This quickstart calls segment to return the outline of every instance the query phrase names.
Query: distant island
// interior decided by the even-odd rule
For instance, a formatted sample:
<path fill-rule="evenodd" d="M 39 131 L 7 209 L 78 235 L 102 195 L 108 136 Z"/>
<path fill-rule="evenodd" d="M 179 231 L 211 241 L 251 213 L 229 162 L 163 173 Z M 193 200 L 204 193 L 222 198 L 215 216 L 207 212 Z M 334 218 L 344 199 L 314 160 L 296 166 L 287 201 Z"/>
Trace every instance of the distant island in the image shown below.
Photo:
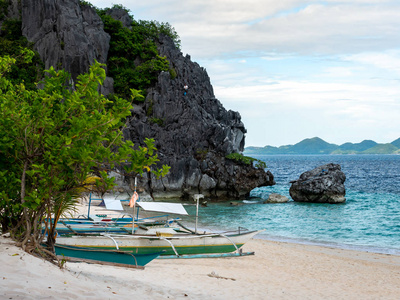
<path fill-rule="evenodd" d="M 246 155 L 262 154 L 266 155 L 279 154 L 353 154 L 400 154 L 400 137 L 391 143 L 381 144 L 371 140 L 365 140 L 359 143 L 345 143 L 341 145 L 332 144 L 325 141 L 318 137 L 305 139 L 294 145 L 286 145 L 278 147 L 271 146 L 257 147 L 250 146 L 245 148 L 244 153 Z"/>

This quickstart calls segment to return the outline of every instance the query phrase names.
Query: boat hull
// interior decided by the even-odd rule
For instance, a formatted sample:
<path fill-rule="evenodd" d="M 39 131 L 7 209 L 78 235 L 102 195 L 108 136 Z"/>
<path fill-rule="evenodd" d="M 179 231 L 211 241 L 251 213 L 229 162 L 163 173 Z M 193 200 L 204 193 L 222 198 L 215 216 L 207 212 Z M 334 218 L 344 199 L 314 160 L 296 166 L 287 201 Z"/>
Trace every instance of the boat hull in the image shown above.
<path fill-rule="evenodd" d="M 151 261 L 158 257 L 162 252 L 155 252 L 144 254 L 133 254 L 129 252 L 118 250 L 112 250 L 96 249 L 88 247 L 82 247 L 70 246 L 55 244 L 55 251 L 56 255 L 63 258 L 67 260 L 78 261 L 82 261 L 95 263 L 99 263 L 132 267 L 142 268 Z"/>
<path fill-rule="evenodd" d="M 160 252 L 164 251 L 162 255 L 177 255 L 195 254 L 218 253 L 229 253 L 237 250 L 245 244 L 249 240 L 259 232 L 257 231 L 246 232 L 246 233 L 223 235 L 218 234 L 202 235 L 189 234 L 180 236 L 168 237 L 164 237 L 140 235 L 117 235 L 85 236 L 57 237 L 57 244 L 82 247 L 89 247 L 94 249 L 107 250 L 113 250 L 117 249 L 135 254 L 146 254 L 154 252 Z"/>

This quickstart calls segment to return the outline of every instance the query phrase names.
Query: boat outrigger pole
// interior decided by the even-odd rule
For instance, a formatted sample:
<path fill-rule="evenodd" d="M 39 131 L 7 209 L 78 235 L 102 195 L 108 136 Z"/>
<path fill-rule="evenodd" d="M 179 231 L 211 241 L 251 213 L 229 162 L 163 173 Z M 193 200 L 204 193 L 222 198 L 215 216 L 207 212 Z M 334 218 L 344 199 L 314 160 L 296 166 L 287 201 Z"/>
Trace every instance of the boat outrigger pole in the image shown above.
<path fill-rule="evenodd" d="M 136 201 L 137 201 L 139 197 L 136 191 L 137 185 L 137 177 L 135 177 L 135 183 L 134 192 L 130 200 L 129 205 L 131 207 L 133 207 L 132 224 L 132 234 L 134 234 L 134 226 L 135 220 L 134 222 L 136 207 Z"/>
<path fill-rule="evenodd" d="M 197 197 L 196 208 L 196 218 L 195 227 L 195 231 L 196 235 L 198 233 L 197 230 L 198 222 L 198 218 L 199 202 L 199 197 Z"/>
<path fill-rule="evenodd" d="M 199 199 L 205 197 L 201 194 L 196 194 L 194 195 L 193 196 L 195 202 L 196 200 L 196 211 L 195 228 L 195 234 L 197 234 L 198 220 L 199 204 Z"/>

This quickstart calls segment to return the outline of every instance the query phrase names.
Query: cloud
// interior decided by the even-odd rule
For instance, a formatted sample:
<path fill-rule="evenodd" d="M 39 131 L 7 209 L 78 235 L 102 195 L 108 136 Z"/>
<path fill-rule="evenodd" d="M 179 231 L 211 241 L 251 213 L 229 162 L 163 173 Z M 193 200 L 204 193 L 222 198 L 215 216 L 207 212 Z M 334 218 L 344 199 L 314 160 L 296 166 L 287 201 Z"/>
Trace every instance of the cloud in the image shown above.
<path fill-rule="evenodd" d="M 343 58 L 343 60 L 358 63 L 365 65 L 369 65 L 378 68 L 393 72 L 400 75 L 400 51 L 390 50 L 392 51 L 369 53 L 361 53 L 347 56 Z"/>
<path fill-rule="evenodd" d="M 365 138 L 381 140 L 386 133 L 389 141 L 393 140 L 398 137 L 398 128 L 400 128 L 400 121 L 397 116 L 400 111 L 400 90 L 395 83 L 384 86 L 358 82 L 322 82 L 302 80 L 295 81 L 285 80 L 265 80 L 264 84 L 249 85 L 223 86 L 214 85 L 215 94 L 227 107 L 241 112 L 244 122 L 252 134 L 253 144 L 259 135 L 263 128 L 269 128 L 273 123 L 275 132 L 274 139 L 268 138 L 272 142 L 276 139 L 283 141 L 281 135 L 289 135 L 292 140 L 302 134 L 303 138 L 317 136 L 323 134 L 330 137 L 330 142 L 346 142 L 345 137 L 353 135 L 348 141 L 355 141 L 354 136 L 361 136 Z M 304 132 L 288 133 L 286 127 L 297 128 L 306 128 Z M 316 126 L 315 122 L 323 122 Z M 287 124 L 284 128 L 281 123 Z M 251 125 L 257 121 L 257 125 Z"/>
<path fill-rule="evenodd" d="M 135 18 L 168 22 L 176 29 L 181 38 L 183 51 L 191 54 L 196 60 L 216 57 L 233 56 L 244 51 L 255 53 L 260 57 L 265 53 L 295 53 L 304 55 L 317 54 L 337 54 L 354 53 L 370 51 L 379 51 L 398 47 L 400 40 L 400 19 L 398 15 L 400 5 L 399 1 L 322 1 L 288 0 L 284 1 L 266 0 L 262 1 L 256 0 L 243 1 L 239 0 L 228 1 L 224 0 L 202 1 L 155 0 L 139 1 L 124 0 L 119 2 L 130 9 Z M 91 2 L 101 7 L 112 5 L 103 0 L 96 0 Z"/>
<path fill-rule="evenodd" d="M 216 95 L 225 105 L 231 109 L 240 111 L 244 123 L 248 131 L 247 145 L 263 146 L 268 144 L 277 146 L 296 143 L 303 139 L 318 136 L 329 142 L 340 144 L 346 142 L 360 142 L 364 139 L 372 139 L 378 142 L 390 142 L 399 137 L 400 120 L 398 116 L 400 109 L 400 103 L 395 100 L 400 98 L 400 91 L 396 86 L 386 87 L 380 87 L 357 84 L 282 81 L 259 86 L 238 86 L 226 88 L 218 86 L 214 87 Z"/>
<path fill-rule="evenodd" d="M 343 79 L 345 77 L 351 77 L 355 75 L 353 69 L 345 66 L 339 66 L 337 67 L 330 67 L 326 68 L 322 76 L 330 78 L 338 78 L 338 77 Z"/>
<path fill-rule="evenodd" d="M 399 138 L 400 126 L 400 90 L 398 81 L 400 73 L 400 2 L 393 0 L 279 0 L 231 0 L 197 0 L 189 1 L 167 0 L 124 0 L 118 2 L 130 9 L 135 19 L 154 20 L 170 23 L 176 30 L 182 41 L 182 52 L 190 54 L 193 60 L 206 67 L 214 87 L 215 95 L 227 109 L 239 110 L 248 131 L 248 145 L 255 145 L 295 143 L 306 137 L 320 136 L 328 141 L 337 143 L 350 141 L 355 142 L 365 139 L 387 142 Z M 95 0 L 93 4 L 100 7 L 112 6 L 111 1 Z"/>
<path fill-rule="evenodd" d="M 400 19 L 398 15 L 400 5 L 397 1 L 373 2 L 360 1 L 356 2 L 326 1 L 321 6 L 320 1 L 228 1 L 217 0 L 213 1 L 189 1 L 185 2 L 169 1 L 164 2 L 150 1 L 149 17 L 158 17 L 162 15 L 162 19 L 169 22 L 176 28 L 182 39 L 183 47 L 199 58 L 222 56 L 231 53 L 252 50 L 259 52 L 275 52 L 308 54 L 319 53 L 327 54 L 348 53 L 355 53 L 364 49 L 379 50 L 395 47 L 399 44 Z M 136 4 L 129 2 L 133 12 Z M 171 19 L 165 20 L 166 16 Z"/>

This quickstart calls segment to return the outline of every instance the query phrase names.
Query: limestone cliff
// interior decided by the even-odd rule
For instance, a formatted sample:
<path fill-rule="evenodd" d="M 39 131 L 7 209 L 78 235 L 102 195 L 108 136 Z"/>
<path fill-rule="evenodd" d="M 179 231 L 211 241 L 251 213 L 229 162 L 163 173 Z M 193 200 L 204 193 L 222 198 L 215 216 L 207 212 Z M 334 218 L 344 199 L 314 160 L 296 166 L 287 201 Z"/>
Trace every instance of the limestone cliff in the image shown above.
<path fill-rule="evenodd" d="M 34 48 L 39 54 L 44 63 L 46 70 L 52 66 L 56 68 L 61 68 L 67 71 L 71 74 L 74 81 L 79 74 L 87 72 L 91 63 L 95 60 L 101 63 L 106 63 L 109 46 L 110 37 L 103 29 L 103 24 L 101 19 L 97 14 L 95 10 L 89 6 L 80 6 L 78 0 L 21 0 L 22 33 L 29 41 L 34 43 Z M 112 90 L 113 81 L 108 76 L 102 88 L 102 94 L 109 94 Z"/>
<path fill-rule="evenodd" d="M 216 98 L 206 70 L 191 60 L 188 55 L 184 56 L 168 36 L 160 36 L 157 44 L 160 55 L 168 58 L 171 69 L 177 74 L 172 76 L 169 72 L 160 72 L 156 84 L 147 91 L 146 102 L 136 105 L 124 131 L 125 138 L 130 139 L 137 145 L 141 145 L 145 137 L 155 138 L 161 163 L 171 165 L 170 174 L 161 180 L 156 180 L 151 176 L 144 176 L 139 183 L 156 198 L 164 196 L 183 197 L 197 193 L 201 193 L 211 198 L 221 199 L 244 198 L 253 188 L 274 184 L 273 175 L 261 169 L 224 158 L 231 153 L 241 153 L 244 148 L 246 130 L 238 112 L 227 111 Z M 80 74 L 88 71 L 90 64 L 95 60 L 106 64 L 110 37 L 104 30 L 102 22 L 94 9 L 89 6 L 80 6 L 78 0 L 22 0 L 20 6 L 23 35 L 34 44 L 34 49 L 38 52 L 46 67 L 63 68 L 72 74 L 73 81 Z M 129 16 L 125 11 L 112 10 L 110 15 L 129 27 Z M 108 78 L 101 92 L 107 95 L 113 91 L 113 78 Z M 129 188 L 130 182 L 122 180 L 120 186 Z M 18 6 L 19 1 L 13 0 L 14 7 Z M 189 89 L 184 89 L 185 84 Z"/>
<path fill-rule="evenodd" d="M 136 107 L 126 132 L 126 137 L 138 143 L 144 137 L 154 137 L 157 142 L 156 146 L 160 151 L 163 162 L 171 166 L 171 174 L 159 181 L 149 180 L 149 190 L 156 196 L 166 195 L 175 196 L 183 196 L 198 193 L 214 198 L 223 199 L 242 198 L 246 196 L 250 190 L 258 186 L 273 184 L 273 177 L 271 173 L 229 160 L 224 157 L 232 152 L 242 152 L 244 147 L 246 130 L 238 112 L 227 111 L 215 97 L 211 83 L 206 70 L 191 60 L 188 55 L 184 56 L 174 45 L 169 37 L 161 36 L 158 45 L 160 54 L 167 57 L 170 62 L 170 67 L 176 71 L 177 76 L 172 78 L 169 72 L 164 72 L 159 75 L 157 84 L 149 90 L 145 104 Z M 158 124 L 151 123 L 153 118 L 163 121 Z M 150 116 L 146 114 L 151 108 L 152 112 Z M 183 88 L 188 87 L 187 91 Z"/>

